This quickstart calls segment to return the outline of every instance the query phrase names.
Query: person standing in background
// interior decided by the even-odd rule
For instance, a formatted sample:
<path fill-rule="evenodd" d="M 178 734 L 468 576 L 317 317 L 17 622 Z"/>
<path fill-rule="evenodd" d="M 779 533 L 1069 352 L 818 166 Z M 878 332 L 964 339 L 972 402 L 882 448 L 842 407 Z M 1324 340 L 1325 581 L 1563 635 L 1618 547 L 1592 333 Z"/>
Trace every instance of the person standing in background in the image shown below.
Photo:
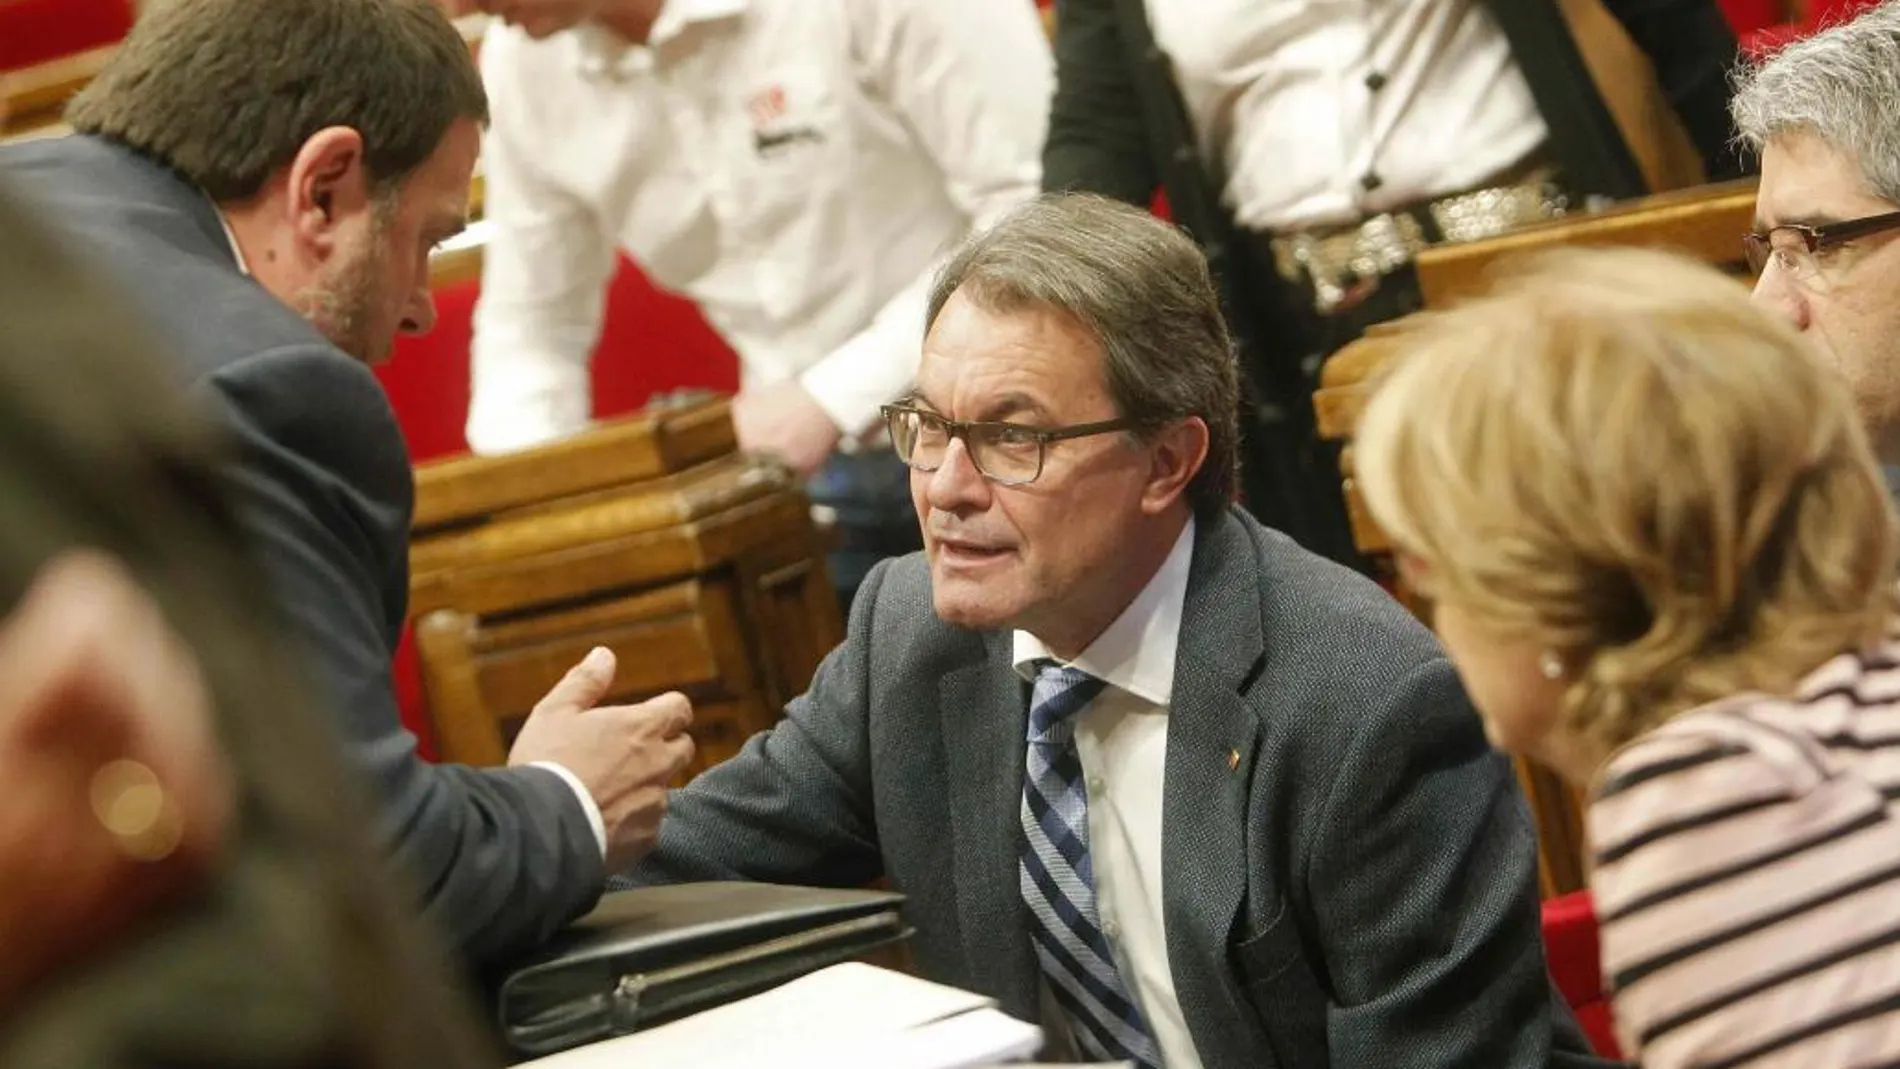
<path fill-rule="evenodd" d="M 1036 192 L 1053 72 L 1047 42 L 1031 0 L 610 0 L 488 0 L 478 5 L 511 24 L 491 29 L 480 54 L 493 112 L 484 158 L 486 234 L 482 291 L 475 315 L 468 443 L 479 454 L 520 449 L 583 430 L 591 418 L 589 367 L 618 250 L 625 250 L 661 286 L 691 298 L 742 360 L 742 386 L 731 410 L 741 448 L 776 455 L 806 477 L 813 502 L 835 512 L 839 547 L 830 559 L 833 579 L 846 605 L 872 563 L 920 546 L 904 469 L 878 435 L 878 407 L 906 390 L 916 366 L 927 275 L 943 251 Z"/>
<path fill-rule="evenodd" d="M 1322 360 L 1371 325 L 1418 309 L 1421 300 L 1410 262 L 1428 244 L 1484 238 L 1589 205 L 1645 193 L 1644 177 L 1595 86 L 1558 3 L 1514 0 L 1399 0 L 1389 3 L 1238 3 L 1231 0 L 1057 0 L 1058 83 L 1044 158 L 1044 188 L 1097 192 L 1144 206 L 1163 187 L 1173 213 L 1207 250 L 1242 350 L 1252 409 L 1243 418 L 1245 498 L 1256 515 L 1323 555 L 1357 562 L 1342 502 L 1336 451 L 1315 439 L 1311 399 Z M 1725 109 L 1736 42 L 1715 0 L 1606 0 L 1606 5 L 1653 64 L 1660 89 L 1688 132 L 1710 181 L 1741 175 Z"/>

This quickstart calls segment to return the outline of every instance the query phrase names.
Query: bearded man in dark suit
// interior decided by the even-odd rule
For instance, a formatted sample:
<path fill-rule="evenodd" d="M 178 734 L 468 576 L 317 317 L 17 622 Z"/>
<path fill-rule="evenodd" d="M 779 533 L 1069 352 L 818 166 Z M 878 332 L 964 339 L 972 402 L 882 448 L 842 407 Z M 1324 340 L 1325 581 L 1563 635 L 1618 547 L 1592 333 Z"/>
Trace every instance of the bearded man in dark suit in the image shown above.
<path fill-rule="evenodd" d="M 429 0 L 170 0 L 149 8 L 105 69 L 68 109 L 75 135 L 0 147 L 0 176 L 22 187 L 65 243 L 123 284 L 172 357 L 175 374 L 203 403 L 231 444 L 220 469 L 251 550 L 263 564 L 274 599 L 312 665 L 351 762 L 377 790 L 380 833 L 414 875 L 427 911 L 470 964 L 481 965 L 536 944 L 597 901 L 608 867 L 630 863 L 648 849 L 664 805 L 664 784 L 690 757 L 687 701 L 675 694 L 642 705 L 590 708 L 611 685 L 611 656 L 593 655 L 543 700 L 522 730 L 505 770 L 426 765 L 400 722 L 388 670 L 405 615 L 413 478 L 402 436 L 370 365 L 387 356 L 398 331 L 425 331 L 433 325 L 429 251 L 463 227 L 487 101 L 462 37 Z"/>
<path fill-rule="evenodd" d="M 7 788 L 0 837 L 0 1064 L 51 1069 L 147 1068 L 292 1069 L 320 1064 L 357 1069 L 475 1069 L 500 1063 L 479 1033 L 447 954 L 407 906 L 410 882 L 366 841 L 367 797 L 346 769 L 305 672 L 291 653 L 219 482 L 220 436 L 190 410 L 123 294 L 77 265 L 10 189 L 0 192 L 0 499 L 8 503 L 0 534 L 0 782 Z"/>

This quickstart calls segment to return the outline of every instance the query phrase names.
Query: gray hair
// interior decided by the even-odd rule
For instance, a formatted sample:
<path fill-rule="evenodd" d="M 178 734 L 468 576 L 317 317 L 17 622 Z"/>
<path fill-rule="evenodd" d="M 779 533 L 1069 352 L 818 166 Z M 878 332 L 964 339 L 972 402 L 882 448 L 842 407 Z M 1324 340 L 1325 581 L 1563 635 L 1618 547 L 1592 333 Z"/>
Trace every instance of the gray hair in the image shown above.
<path fill-rule="evenodd" d="M 1233 502 L 1238 486 L 1238 370 L 1236 353 L 1205 258 L 1197 244 L 1181 230 L 1135 207 L 1094 195 L 1055 192 L 1034 198 L 964 244 L 936 275 L 924 324 L 926 334 L 953 293 L 959 293 L 988 311 L 1003 312 L 1041 305 L 1072 315 L 1097 341 L 1104 355 L 1106 386 L 1118 409 L 1145 436 L 1193 415 L 1205 421 L 1209 432 L 1208 454 L 1186 490 L 1194 512 L 1208 519 Z"/>
<path fill-rule="evenodd" d="M 1741 140 L 1758 153 L 1769 140 L 1789 132 L 1806 131 L 1858 160 L 1866 183 L 1872 193 L 1900 205 L 1900 56 L 1900 0 L 1887 0 L 1853 19 L 1786 46 L 1763 61 L 1740 70 L 1730 110 Z"/>

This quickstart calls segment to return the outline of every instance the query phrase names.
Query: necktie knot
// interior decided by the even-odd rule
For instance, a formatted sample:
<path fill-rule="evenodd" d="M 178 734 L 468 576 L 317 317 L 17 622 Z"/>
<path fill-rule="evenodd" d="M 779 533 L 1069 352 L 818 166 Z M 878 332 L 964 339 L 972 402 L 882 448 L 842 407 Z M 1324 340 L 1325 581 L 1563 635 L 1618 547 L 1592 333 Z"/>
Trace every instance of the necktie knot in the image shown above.
<path fill-rule="evenodd" d="M 1106 682 L 1078 668 L 1061 665 L 1051 659 L 1037 660 L 1029 717 L 1028 740 L 1032 743 L 1065 742 L 1073 735 L 1075 714 L 1088 705 L 1106 686 Z"/>

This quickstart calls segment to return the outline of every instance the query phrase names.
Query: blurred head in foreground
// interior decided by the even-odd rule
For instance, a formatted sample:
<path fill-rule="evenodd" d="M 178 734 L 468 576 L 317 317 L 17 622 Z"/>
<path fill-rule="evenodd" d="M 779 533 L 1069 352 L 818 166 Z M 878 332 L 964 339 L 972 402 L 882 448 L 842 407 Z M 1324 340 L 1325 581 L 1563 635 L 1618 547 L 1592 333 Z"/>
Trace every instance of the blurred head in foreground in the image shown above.
<path fill-rule="evenodd" d="M 1497 746 L 1541 759 L 1576 782 L 1587 782 L 1615 748 L 1691 708 L 1743 692 L 1783 693 L 1831 656 L 1876 644 L 1891 617 L 1894 538 L 1888 497 L 1846 384 L 1813 356 L 1796 330 L 1752 308 L 1747 290 L 1710 269 L 1657 251 L 1574 249 L 1520 264 L 1490 295 L 1422 324 L 1369 403 L 1355 440 L 1356 471 L 1367 505 L 1398 549 L 1402 574 L 1434 605 L 1434 622 Z"/>

